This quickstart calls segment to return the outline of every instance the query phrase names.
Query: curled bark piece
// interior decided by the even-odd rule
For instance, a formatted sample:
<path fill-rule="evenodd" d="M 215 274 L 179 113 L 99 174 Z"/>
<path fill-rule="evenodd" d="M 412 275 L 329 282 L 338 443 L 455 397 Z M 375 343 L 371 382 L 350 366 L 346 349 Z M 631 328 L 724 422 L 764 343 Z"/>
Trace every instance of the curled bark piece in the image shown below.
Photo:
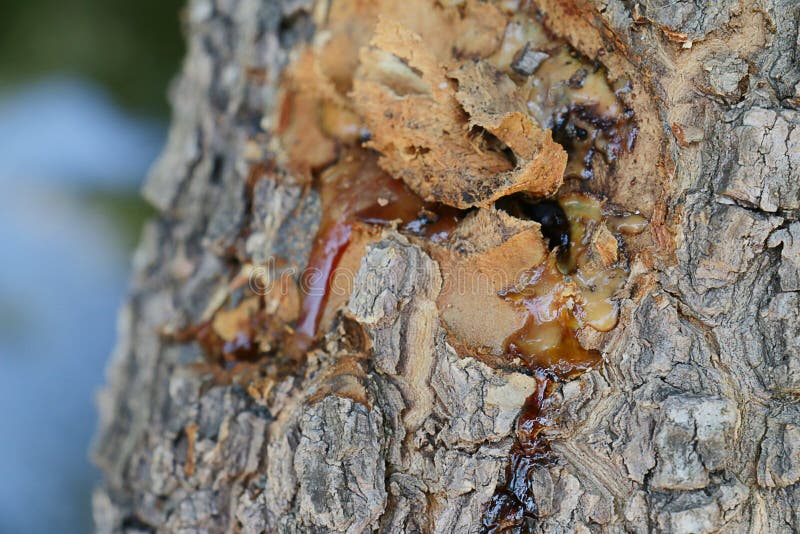
<path fill-rule="evenodd" d="M 456 78 L 466 86 L 459 91 L 443 64 L 428 49 L 420 36 L 398 23 L 382 19 L 377 24 L 371 47 L 362 51 L 360 68 L 356 75 L 352 96 L 357 110 L 364 117 L 373 138 L 367 145 L 383 154 L 379 163 L 389 173 L 404 180 L 423 199 L 462 208 L 487 205 L 502 196 L 521 191 L 542 195 L 553 192 L 560 185 L 566 161 L 566 153 L 524 113 L 524 104 L 510 79 L 484 63 L 465 65 L 455 72 Z M 495 101 L 487 110 L 479 101 L 491 92 Z"/>
<path fill-rule="evenodd" d="M 546 196 L 555 192 L 561 184 L 568 154 L 553 140 L 551 131 L 542 129 L 532 118 L 526 109 L 526 103 L 514 82 L 505 74 L 499 71 L 486 61 L 462 64 L 452 75 L 459 81 L 459 87 L 456 98 L 469 115 L 470 126 L 485 129 L 507 146 L 513 152 L 515 168 L 503 176 L 508 183 L 508 187 L 499 191 L 495 198 L 522 191 L 538 196 Z"/>

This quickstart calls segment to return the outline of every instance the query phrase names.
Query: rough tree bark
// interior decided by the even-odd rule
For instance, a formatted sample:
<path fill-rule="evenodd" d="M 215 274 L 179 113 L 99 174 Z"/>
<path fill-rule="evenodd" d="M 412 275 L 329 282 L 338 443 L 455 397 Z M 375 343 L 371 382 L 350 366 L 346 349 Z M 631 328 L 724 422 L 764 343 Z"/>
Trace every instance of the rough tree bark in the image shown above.
<path fill-rule="evenodd" d="M 99 403 L 101 420 L 94 453 L 105 479 L 94 495 L 93 508 L 98 531 L 265 532 L 478 532 L 484 507 L 505 475 L 517 414 L 535 384 L 529 374 L 496 368 L 456 353 L 443 333 L 435 302 L 442 282 L 436 261 L 402 235 L 389 231 L 366 251 L 344 318 L 301 369 L 260 385 L 208 364 L 199 346 L 163 334 L 203 323 L 246 261 L 257 265 L 277 251 L 297 259 L 307 256 L 320 207 L 299 187 L 273 180 L 256 180 L 253 169 L 267 161 L 275 89 L 294 45 L 314 35 L 310 0 L 191 0 L 186 15 L 189 54 L 171 95 L 175 114 L 168 143 L 144 190 L 160 215 L 148 225 L 137 253 L 131 294 L 119 317 L 119 341 Z M 589 57 L 632 79 L 640 133 L 637 145 L 605 185 L 605 193 L 619 205 L 646 213 L 652 224 L 634 255 L 618 328 L 594 341 L 603 353 L 603 365 L 555 389 L 547 407 L 551 423 L 544 432 L 559 462 L 530 472 L 539 519 L 531 528 L 543 532 L 797 532 L 800 528 L 800 252 L 800 71 L 798 62 L 800 7 L 795 1 L 542 0 L 536 4 L 552 31 Z M 363 358 L 354 330 L 373 348 L 351 375 L 337 367 L 346 355 Z M 268 357 L 249 368 L 271 365 Z"/>

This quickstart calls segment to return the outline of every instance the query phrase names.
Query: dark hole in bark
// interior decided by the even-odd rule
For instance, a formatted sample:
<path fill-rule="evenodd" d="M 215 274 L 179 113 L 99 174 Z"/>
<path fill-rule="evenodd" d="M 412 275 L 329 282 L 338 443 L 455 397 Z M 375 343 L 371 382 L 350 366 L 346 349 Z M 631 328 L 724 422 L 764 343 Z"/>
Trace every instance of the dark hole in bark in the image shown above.
<path fill-rule="evenodd" d="M 511 215 L 521 219 L 534 220 L 540 224 L 542 234 L 547 240 L 549 249 L 553 251 L 557 246 L 559 256 L 566 254 L 569 249 L 570 236 L 569 223 L 563 210 L 557 201 L 549 199 L 542 200 L 534 199 L 523 193 L 519 193 L 499 199 L 496 203 L 497 208 L 505 211 Z"/>

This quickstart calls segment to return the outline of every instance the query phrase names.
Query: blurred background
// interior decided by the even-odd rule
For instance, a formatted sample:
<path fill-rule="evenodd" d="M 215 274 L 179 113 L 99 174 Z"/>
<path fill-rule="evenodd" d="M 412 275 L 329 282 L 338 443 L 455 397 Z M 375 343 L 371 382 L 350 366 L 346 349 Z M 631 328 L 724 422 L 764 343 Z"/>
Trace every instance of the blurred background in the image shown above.
<path fill-rule="evenodd" d="M 131 253 L 149 209 L 138 195 L 142 180 L 159 152 L 170 117 L 165 94 L 170 80 L 177 74 L 183 50 L 180 22 L 181 0 L 0 0 L 0 259 L 0 524 L 0 533 L 91 532 L 90 493 L 99 476 L 87 457 L 96 419 L 94 395 L 103 382 L 105 364 L 114 344 L 116 313 L 125 294 Z"/>

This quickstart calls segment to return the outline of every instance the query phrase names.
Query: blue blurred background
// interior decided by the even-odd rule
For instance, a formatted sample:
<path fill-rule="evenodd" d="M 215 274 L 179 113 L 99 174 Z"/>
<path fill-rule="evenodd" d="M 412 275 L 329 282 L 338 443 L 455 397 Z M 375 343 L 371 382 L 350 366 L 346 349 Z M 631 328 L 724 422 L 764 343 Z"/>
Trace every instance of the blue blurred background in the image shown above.
<path fill-rule="evenodd" d="M 99 476 L 87 457 L 96 419 L 94 395 L 103 382 L 105 365 L 115 340 L 116 312 L 125 294 L 131 253 L 150 208 L 139 198 L 139 188 L 164 139 L 169 117 L 165 94 L 169 82 L 177 72 L 183 51 L 180 27 L 180 0 L 0 0 L 0 259 L 0 524 L 0 533 L 91 532 L 90 491 Z"/>

